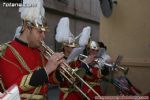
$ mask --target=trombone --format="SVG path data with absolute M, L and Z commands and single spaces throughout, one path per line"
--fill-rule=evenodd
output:
M 65 78 L 72 84 L 73 84 L 74 87 L 86 98 L 88 99 L 86 100 L 90 100 L 90 98 L 81 90 L 77 84 L 75 84 L 76 79 L 77 79 L 84 83 L 96 96 L 100 97 L 100 95 L 87 83 L 71 68 L 67 63 L 63 62 L 63 66 L 59 67 L 61 69 L 59 69 L 61 74 L 65 77 L 63 78 Z M 42 47 L 45 49 L 46 57 L 47 58 L 54 54 L 54 51 L 47 46 L 44 41 L 41 41 Z

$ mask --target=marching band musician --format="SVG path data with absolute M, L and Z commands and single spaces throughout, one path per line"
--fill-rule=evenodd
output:
M 56 34 L 55 38 L 57 42 L 62 43 L 62 50 L 65 56 L 66 61 L 68 57 L 74 48 L 77 46 L 75 42 L 75 38 L 73 34 L 70 32 L 69 23 L 69 19 L 68 17 L 65 17 L 61 18 L 57 26 L 56 30 Z M 60 83 L 60 91 L 59 100 L 82 100 L 82 98 L 81 94 L 77 91 L 73 85 L 69 83 L 67 79 L 63 78 L 65 79 L 64 81 Z M 69 64 L 72 69 L 76 69 L 74 68 L 80 66 L 78 65 L 79 63 L 75 61 L 73 61 L 69 63 Z
M 99 94 L 102 95 L 104 95 L 104 94 L 101 88 L 100 83 L 100 78 L 102 77 L 101 70 L 95 61 L 96 57 L 96 56 L 98 53 L 100 48 L 97 42 L 90 40 L 88 45 L 87 46 L 87 58 L 84 59 L 84 63 L 88 64 L 89 70 L 84 76 L 84 80 Z M 95 95 L 84 83 L 82 88 L 85 93 L 92 99 L 94 99 L 96 95 Z M 84 65 L 84 67 L 88 65 L 82 64 L 82 68 Z
M 20 32 L 20 36 L 17 37 L 11 41 L 7 43 L 2 44 L 0 47 L 0 75 L 2 75 L 2 78 L 6 89 L 10 87 L 11 85 L 15 84 L 19 85 L 20 95 L 23 100 L 26 99 L 34 99 L 34 100 L 38 99 L 45 100 L 45 95 L 48 89 L 48 87 L 47 83 L 51 83 L 56 84 L 60 82 L 61 80 L 61 76 L 58 70 L 57 72 L 56 69 L 63 61 L 62 59 L 64 55 L 63 53 L 55 53 L 48 59 L 45 58 L 38 48 L 41 47 L 41 42 L 45 37 L 45 32 L 47 27 L 44 21 L 44 15 L 45 11 L 43 7 L 43 0 L 24 0 L 23 3 L 25 5 L 37 5 L 35 6 L 26 7 L 22 7 L 18 10 L 21 14 L 21 18 L 23 21 L 22 27 Z
M 58 42 L 63 44 L 63 51 L 65 55 L 66 59 L 67 59 L 71 52 L 76 46 L 75 43 L 75 39 L 73 35 L 70 31 L 69 26 L 69 18 L 67 17 L 63 17 L 65 18 L 61 18 L 60 22 L 58 24 L 56 31 L 57 32 L 55 37 L 57 41 Z M 99 83 L 95 84 L 95 79 L 97 83 L 97 81 L 100 77 L 100 73 L 99 68 L 95 67 L 92 67 L 88 68 L 87 66 L 77 59 L 69 63 L 70 67 L 74 69 L 77 68 L 79 69 L 77 70 L 85 70 L 83 71 L 85 72 L 81 71 L 83 73 L 78 73 L 79 75 L 81 74 L 81 77 L 85 77 L 84 78 L 93 88 L 95 90 L 100 94 L 103 94 L 101 90 L 100 85 Z M 62 100 L 71 100 L 69 99 L 78 100 L 83 100 L 84 98 L 79 91 L 76 90 L 73 85 L 72 85 L 66 80 L 60 84 L 60 89 L 61 91 L 59 99 Z M 99 50 L 99 46 L 98 45 L 95 41 L 91 41 L 88 47 L 88 53 L 89 55 L 87 61 L 86 59 L 86 63 L 90 65 L 91 66 L 93 66 L 89 64 L 93 64 L 94 59 L 95 61 L 95 56 L 96 56 Z M 88 26 L 89 27 L 85 27 L 81 33 L 80 33 L 79 46 L 85 48 L 86 45 L 88 45 L 89 40 L 91 32 L 91 28 Z M 83 90 L 83 92 L 87 93 L 87 94 L 92 100 L 95 96 L 95 94 L 91 93 L 93 92 L 88 89 L 87 91 L 87 86 L 83 84 L 83 88 L 81 85 L 81 87 Z
M 105 63 L 110 64 L 112 64 L 113 61 L 112 61 L 111 57 L 107 54 L 106 49 L 107 51 L 107 47 L 103 44 L 105 43 L 101 42 L 90 41 L 89 44 L 88 43 L 86 50 L 87 48 L 87 55 L 88 53 L 87 59 L 83 62 L 86 62 L 88 64 L 89 68 L 89 72 L 86 74 L 84 79 L 87 80 L 87 81 L 93 88 L 95 90 L 101 95 L 106 95 L 105 91 L 103 89 L 103 85 L 102 87 L 101 82 L 105 76 L 109 74 L 109 67 L 106 66 Z M 91 98 L 92 99 L 94 99 L 95 96 L 93 92 L 92 94 L 92 90 L 91 92 L 86 85 L 84 86 L 83 84 L 83 91 L 87 93 Z M 82 66 L 87 66 L 84 64 L 82 64 Z M 99 61 L 96 61 L 97 60 Z

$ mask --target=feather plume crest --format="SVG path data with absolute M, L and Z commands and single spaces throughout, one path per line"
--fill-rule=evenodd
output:
M 61 18 L 56 29 L 56 33 L 55 38 L 57 42 L 61 43 L 65 42 L 66 43 L 70 43 L 74 42 L 74 35 L 71 33 L 70 28 L 69 18 L 68 17 L 65 17 Z
M 81 35 L 79 39 L 79 44 L 80 46 L 84 46 L 87 45 L 91 34 L 91 28 L 92 27 L 88 26 L 84 28 L 83 29 L 81 33 L 80 32 Z
M 21 19 L 31 21 L 29 22 L 35 23 L 42 24 L 42 21 L 45 15 L 45 10 L 43 6 L 43 0 L 23 0 L 23 7 L 22 5 L 19 9 L 20 14 L 21 12 Z

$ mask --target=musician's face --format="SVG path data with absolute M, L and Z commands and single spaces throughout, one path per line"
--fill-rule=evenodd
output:
M 42 42 L 45 37 L 45 32 L 37 28 L 32 28 L 30 31 L 30 33 L 28 37 L 29 42 L 29 46 L 35 48 L 42 46 L 41 45 L 41 40 Z
M 72 51 L 74 47 L 64 46 L 64 53 L 67 58 Z
M 89 55 L 97 55 L 98 51 L 99 50 L 91 49 L 89 51 Z

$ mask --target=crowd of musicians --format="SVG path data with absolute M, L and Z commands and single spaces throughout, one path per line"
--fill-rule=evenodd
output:
M 24 0 L 23 3 L 27 3 L 32 4 L 36 3 L 38 7 L 20 7 L 19 10 L 21 17 L 22 21 L 22 25 L 17 28 L 15 36 L 10 42 L 4 43 L 0 45 L 0 73 L 1 79 L 3 83 L 4 88 L 7 89 L 14 84 L 18 85 L 20 93 L 21 100 L 28 99 L 37 99 L 46 100 L 47 98 L 48 84 L 58 85 L 61 91 L 59 97 L 60 100 L 83 100 L 88 99 L 82 94 L 84 93 L 90 100 L 94 99 L 98 95 L 106 95 L 102 88 L 100 84 L 102 79 L 105 75 L 109 74 L 109 70 L 104 63 L 112 64 L 113 62 L 110 56 L 106 52 L 107 48 L 103 42 L 96 41 L 91 38 L 91 27 L 89 26 L 84 27 L 80 34 L 76 38 L 70 30 L 70 25 L 68 17 L 62 17 L 58 23 L 56 30 L 56 34 L 55 38 L 57 42 L 62 44 L 61 52 L 52 53 L 50 57 L 46 52 L 47 47 L 43 48 L 42 42 L 44 41 L 45 35 L 47 32 L 47 25 L 45 19 L 45 11 L 43 7 L 43 0 Z M 62 75 L 67 73 L 61 70 L 66 67 L 64 62 L 68 64 L 71 69 L 70 75 L 71 73 L 75 79 L 71 84 L 66 78 Z M 76 78 L 73 73 L 75 73 L 80 76 L 80 78 L 84 80 L 85 83 Z M 75 85 L 81 89 L 83 93 L 76 89 Z M 94 94 L 93 90 L 97 92 L 98 94 Z

